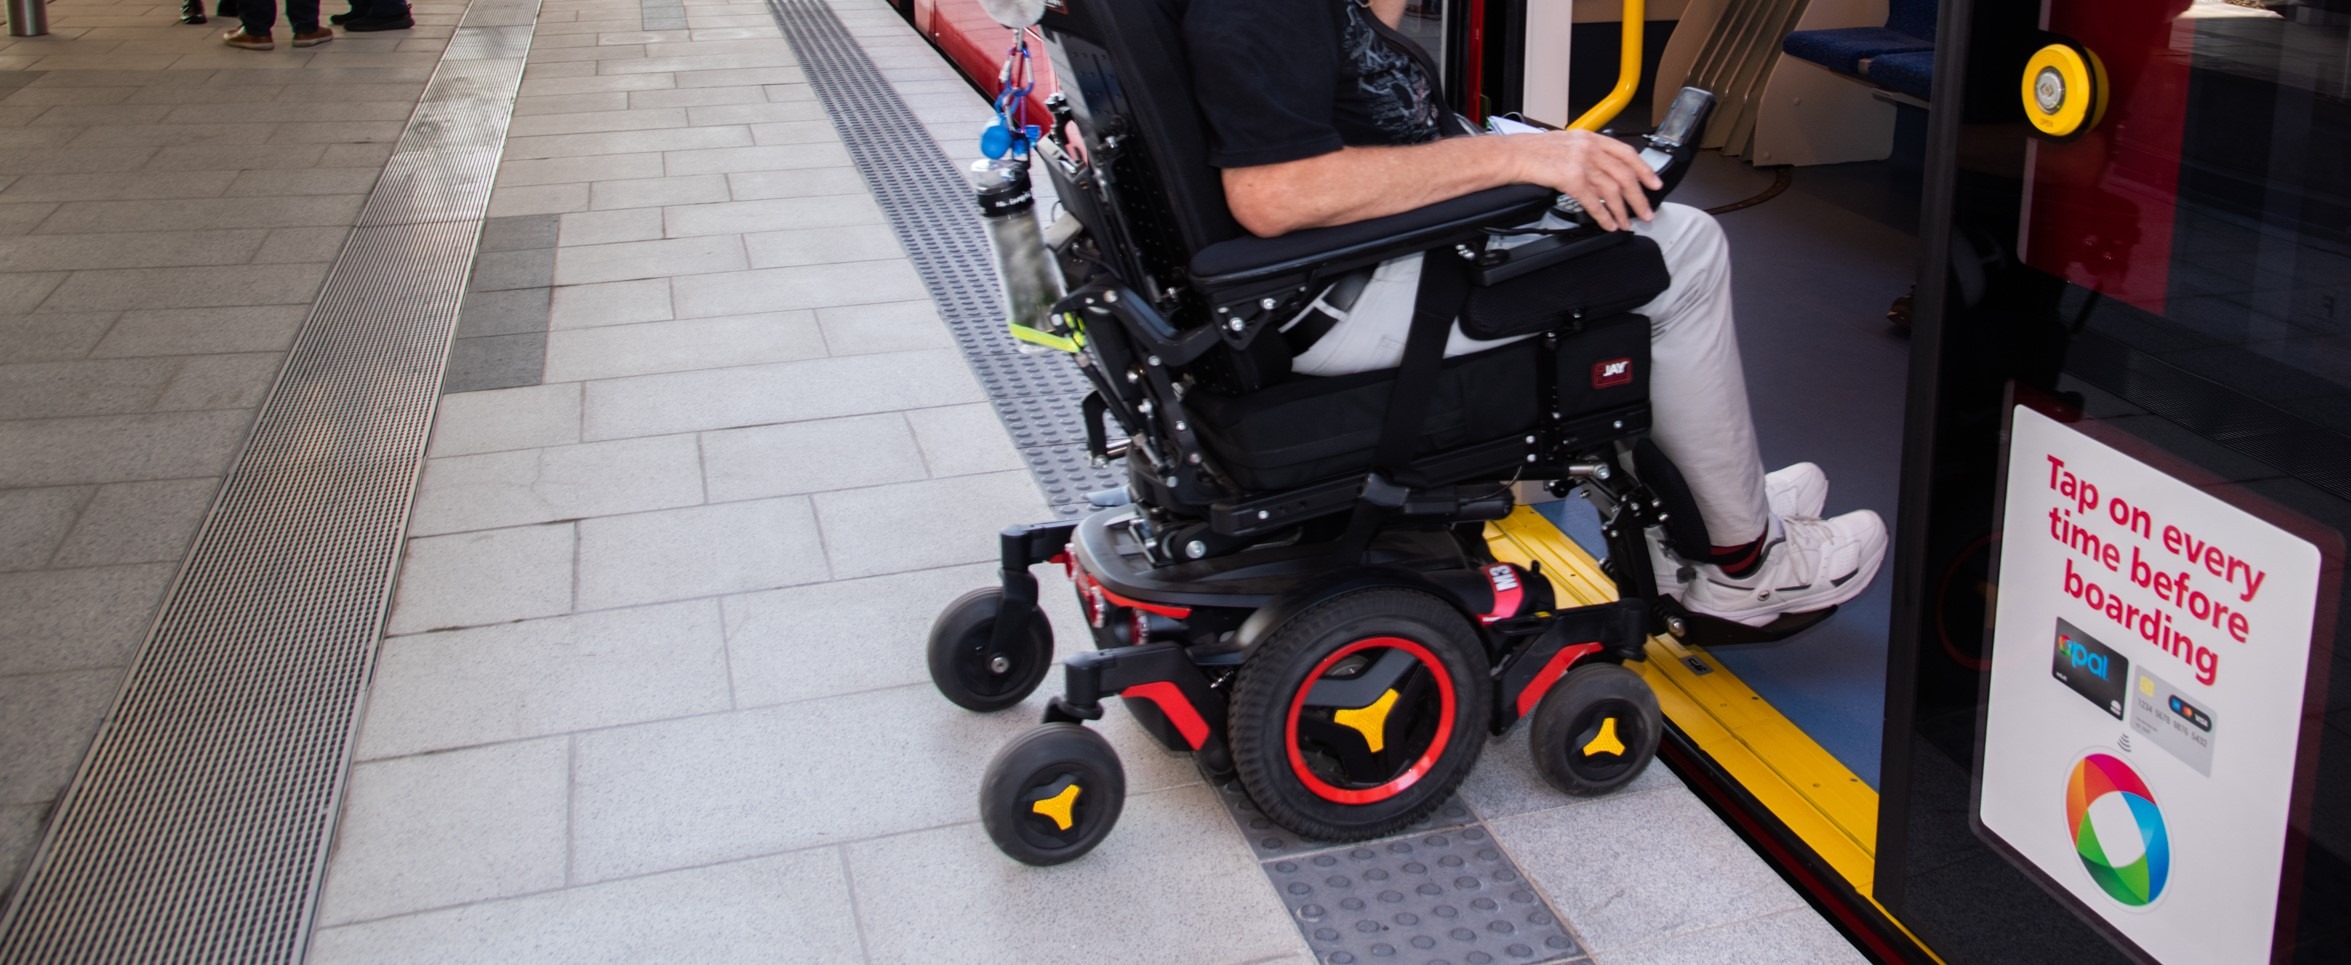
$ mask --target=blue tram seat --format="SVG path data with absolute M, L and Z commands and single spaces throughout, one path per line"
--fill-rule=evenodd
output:
M 1790 55 L 1840 73 L 1861 77 L 1889 90 L 1925 99 L 1929 87 L 1937 14 L 1936 0 L 1890 0 L 1888 22 L 1882 27 L 1852 27 L 1791 32 L 1783 43 L 1783 50 Z

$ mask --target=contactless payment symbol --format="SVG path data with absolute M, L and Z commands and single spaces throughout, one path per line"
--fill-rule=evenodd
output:
M 2079 760 L 2070 773 L 2066 798 L 2067 825 L 2078 854 L 2090 876 L 2108 896 L 2129 907 L 2144 907 L 2159 898 L 2167 883 L 2170 859 L 2168 834 L 2163 815 L 2145 781 L 2121 759 L 2102 753 L 2092 753 Z

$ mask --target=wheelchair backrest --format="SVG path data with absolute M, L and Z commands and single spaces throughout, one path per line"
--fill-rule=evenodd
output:
M 1124 243 L 1133 245 L 1160 292 L 1182 283 L 1192 254 L 1243 233 L 1231 216 L 1221 188 L 1221 174 L 1207 162 L 1207 133 L 1196 103 L 1182 36 L 1186 0 L 1049 0 L 1041 26 L 1064 94 L 1069 98 L 1105 199 L 1124 223 Z

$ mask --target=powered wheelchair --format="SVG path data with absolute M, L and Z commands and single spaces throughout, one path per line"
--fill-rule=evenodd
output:
M 1641 660 L 1653 632 L 1705 643 L 1781 638 L 1827 616 L 1825 610 L 1754 629 L 1688 612 L 1658 591 L 1645 538 L 1699 551 L 1708 539 L 1672 465 L 1646 436 L 1650 326 L 1628 310 L 1651 299 L 1667 281 L 1656 245 L 1629 233 L 1570 227 L 1506 248 L 1489 242 L 1562 203 L 1539 186 L 1503 187 L 1389 217 L 1262 240 L 1240 230 L 1227 211 L 1183 58 L 1180 0 L 1055 0 L 1038 22 L 1063 88 L 1036 156 L 1067 212 L 1044 235 L 1064 283 L 1049 317 L 1094 390 L 1083 402 L 1089 450 L 1097 461 L 1124 459 L 1127 491 L 1080 519 L 1014 527 L 1001 534 L 1001 583 L 954 600 L 932 626 L 928 657 L 933 682 L 953 703 L 981 712 L 1020 704 L 1046 676 L 1055 652 L 1032 567 L 1052 563 L 1073 584 L 1097 649 L 1069 658 L 1043 724 L 1004 746 L 987 769 L 980 795 L 984 827 L 1012 858 L 1042 866 L 1083 856 L 1110 832 L 1123 806 L 1124 773 L 1109 743 L 1087 727 L 1113 695 L 1167 748 L 1190 752 L 1211 780 L 1237 779 L 1268 818 L 1306 837 L 1345 842 L 1395 833 L 1434 811 L 1468 773 L 1485 741 L 1530 715 L 1533 756 L 1546 780 L 1569 794 L 1603 794 L 1632 780 L 1652 759 L 1663 729 L 1657 699 L 1627 662 Z M 1340 276 L 1415 253 L 1423 258 L 1421 288 L 1401 367 L 1340 377 L 1292 376 L 1283 329 Z M 1515 483 L 1583 493 L 1603 514 L 1617 602 L 1561 608 L 1544 574 L 1493 558 L 1483 528 L 1513 510 Z M 1671 186 L 1687 166 L 1710 96 L 1689 90 L 1643 154 Z M 1519 340 L 1460 358 L 1441 357 L 1456 316 L 1470 334 Z

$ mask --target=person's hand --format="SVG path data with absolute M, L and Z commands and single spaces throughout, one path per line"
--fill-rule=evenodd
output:
M 1594 224 L 1609 232 L 1629 227 L 1631 218 L 1649 220 L 1654 216 L 1643 188 L 1660 189 L 1663 183 L 1630 146 L 1611 137 L 1580 130 L 1511 135 L 1501 139 L 1520 149 L 1520 181 L 1547 186 L 1578 201 Z

